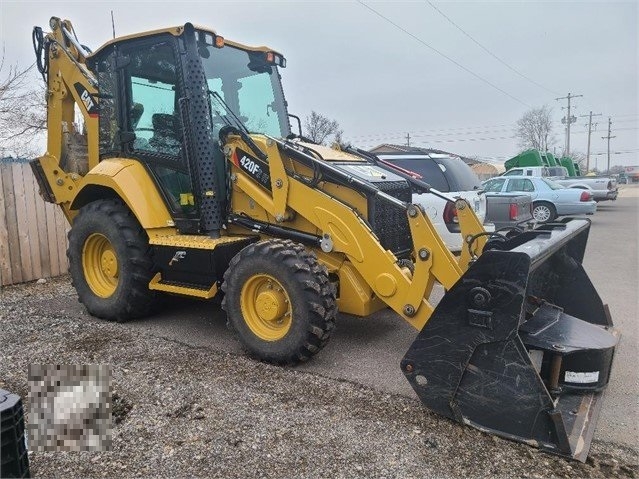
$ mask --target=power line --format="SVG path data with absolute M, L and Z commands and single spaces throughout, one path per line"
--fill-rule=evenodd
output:
M 611 115 L 610 115 L 613 120 L 617 123 L 634 123 L 639 122 L 639 118 L 635 119 L 625 119 L 619 120 L 615 117 Z M 553 121 L 553 124 L 557 125 L 561 124 L 565 124 L 565 119 L 561 119 L 563 120 L 557 120 Z M 586 117 L 589 115 L 580 115 L 580 117 Z M 583 125 L 586 126 L 588 125 Z
M 615 130 L 616 132 L 621 131 L 631 131 L 638 130 L 639 128 L 639 127 L 633 127 L 631 128 L 618 128 Z M 578 131 L 574 131 L 570 133 L 572 134 L 576 134 L 585 133 L 589 132 L 586 130 L 582 130 Z M 592 132 L 602 132 L 608 131 L 605 129 L 593 129 Z
M 513 124 L 499 124 L 497 125 L 486 125 L 461 127 L 438 129 L 425 129 L 417 130 L 411 129 L 412 132 L 417 133 L 444 132 L 449 132 L 452 134 L 468 134 L 458 130 L 485 129 L 508 127 L 508 131 L 514 128 Z M 404 132 L 400 131 L 388 132 L 383 132 L 349 136 L 349 138 L 376 138 L 382 136 L 394 135 L 395 136 L 405 133 Z M 502 129 L 493 131 L 507 131 Z M 474 133 L 473 131 L 468 133 Z
M 494 133 L 513 132 L 515 128 L 506 128 L 502 129 L 492 129 L 461 132 L 428 133 L 428 130 L 411 130 L 411 138 L 416 137 L 460 137 L 479 134 Z M 400 132 L 389 132 L 387 133 L 382 133 L 371 135 L 349 136 L 349 139 L 370 140 L 381 139 L 389 137 L 397 137 L 403 134 Z
M 429 143 L 433 144 L 444 143 L 474 142 L 482 141 L 514 139 L 517 136 L 497 136 L 495 137 L 457 138 L 445 139 L 433 139 L 431 140 L 427 138 L 421 141 L 423 143 Z M 406 135 L 388 136 L 385 140 L 404 140 L 404 146 L 407 139 Z M 411 136 L 411 140 L 415 137 Z M 384 141 L 381 139 L 377 141 Z
M 514 100 L 530 109 L 531 106 L 491 82 L 453 59 L 402 27 L 360 0 L 356 0 L 360 4 L 378 16 L 394 26 L 420 43 L 436 53 L 475 77 Z
M 487 53 L 515 73 L 528 81 L 554 95 L 559 95 L 560 93 L 551 90 L 520 72 L 500 58 L 469 34 L 438 8 L 429 0 L 426 0 L 427 3 L 461 32 Z
M 610 154 L 631 154 L 639 151 L 639 149 L 630 149 L 632 150 L 628 150 L 620 151 L 610 152 Z M 606 150 L 605 152 L 600 152 L 591 154 L 594 156 L 607 155 L 608 153 Z

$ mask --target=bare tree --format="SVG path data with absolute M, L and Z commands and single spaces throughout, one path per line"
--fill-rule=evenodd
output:
M 617 174 L 624 173 L 625 171 L 625 167 L 621 165 L 613 165 L 615 166 L 611 166 L 609 173 L 612 174 Z
M 579 168 L 582 172 L 587 173 L 586 168 L 586 154 L 577 150 L 575 150 L 571 149 L 570 154 L 570 158 L 572 158 L 573 162 L 577 163 L 579 167 Z
M 335 133 L 333 139 L 331 143 L 331 147 L 334 149 L 341 150 L 345 148 L 350 147 L 351 145 L 350 141 L 344 138 L 343 134 L 343 130 L 340 129 L 340 130 Z
M 539 108 L 534 108 L 528 111 L 518 120 L 517 125 L 516 136 L 519 141 L 519 146 L 526 149 L 536 149 L 542 151 L 546 151 L 557 141 L 553 131 L 552 120 L 552 109 L 545 105 Z
M 341 141 L 343 133 L 339 126 L 338 122 L 314 111 L 312 111 L 310 115 L 305 118 L 304 125 L 307 137 L 316 143 L 321 144 L 326 144 L 331 136 L 333 136 L 335 140 Z
M 41 81 L 35 80 L 33 73 L 33 65 L 27 68 L 22 69 L 17 66 L 5 66 L 4 54 L 0 60 L 0 154 L 4 155 L 10 153 L 20 157 L 30 157 L 36 155 L 38 148 L 36 139 L 46 128 L 46 114 L 45 87 Z

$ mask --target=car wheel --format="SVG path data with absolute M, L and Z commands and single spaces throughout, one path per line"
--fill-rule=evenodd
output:
M 553 204 L 546 202 L 539 202 L 533 204 L 533 209 L 532 213 L 533 217 L 537 222 L 541 223 L 545 223 L 553 221 L 557 217 L 556 210 Z

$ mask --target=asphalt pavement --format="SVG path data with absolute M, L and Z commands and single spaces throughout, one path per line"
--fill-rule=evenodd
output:
M 592 224 L 585 262 L 585 268 L 603 300 L 609 304 L 613 320 L 622 333 L 621 343 L 617 350 L 613 375 L 605 399 L 595 438 L 637 447 L 639 434 L 639 376 L 637 369 L 639 346 L 637 341 L 638 297 L 638 272 L 639 268 L 637 232 L 639 220 L 639 185 L 623 185 L 619 199 L 614 202 L 599 203 L 597 214 L 590 216 Z M 418 333 L 389 309 L 363 319 L 343 315 L 339 316 L 336 331 L 326 348 L 308 363 L 296 367 L 301 371 L 360 384 L 384 392 L 400 394 L 418 400 L 399 368 L 400 360 Z M 174 298 L 158 315 L 122 325 L 133 330 L 143 330 L 148 334 L 195 346 L 203 346 L 222 351 L 242 354 L 241 346 L 227 328 L 225 315 L 215 303 Z M 64 299 L 64 304 L 57 303 L 54 307 L 83 313 L 83 307 L 71 299 Z M 432 300 L 436 303 L 444 291 L 436 287 Z

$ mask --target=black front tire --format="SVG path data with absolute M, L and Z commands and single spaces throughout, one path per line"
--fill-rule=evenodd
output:
M 290 365 L 306 361 L 319 352 L 327 343 L 335 327 L 335 319 L 337 310 L 335 290 L 329 280 L 326 267 L 318 263 L 316 256 L 301 245 L 287 240 L 268 240 L 249 245 L 239 252 L 232 260 L 225 274 L 222 289 L 225 294 L 222 305 L 227 314 L 229 327 L 237 333 L 241 342 L 250 355 L 266 362 Z M 276 324 L 271 332 L 266 325 L 266 334 L 273 334 L 271 338 L 261 337 L 254 323 L 267 322 L 259 318 L 253 305 L 254 299 L 248 291 L 257 278 L 270 278 L 285 292 L 286 303 L 290 305 L 290 323 L 287 331 L 278 333 Z
M 87 309 L 90 314 L 105 320 L 122 322 L 147 315 L 151 311 L 156 295 L 148 286 L 153 274 L 153 263 L 147 234 L 129 209 L 119 199 L 106 199 L 95 201 L 81 208 L 68 235 L 69 243 L 67 254 L 69 260 L 72 283 L 78 294 L 79 300 Z M 112 278 L 113 290 L 101 289 L 94 279 L 87 278 L 87 269 L 100 267 L 84 249 L 96 237 L 108 242 L 111 253 L 115 258 L 117 266 L 117 277 Z

